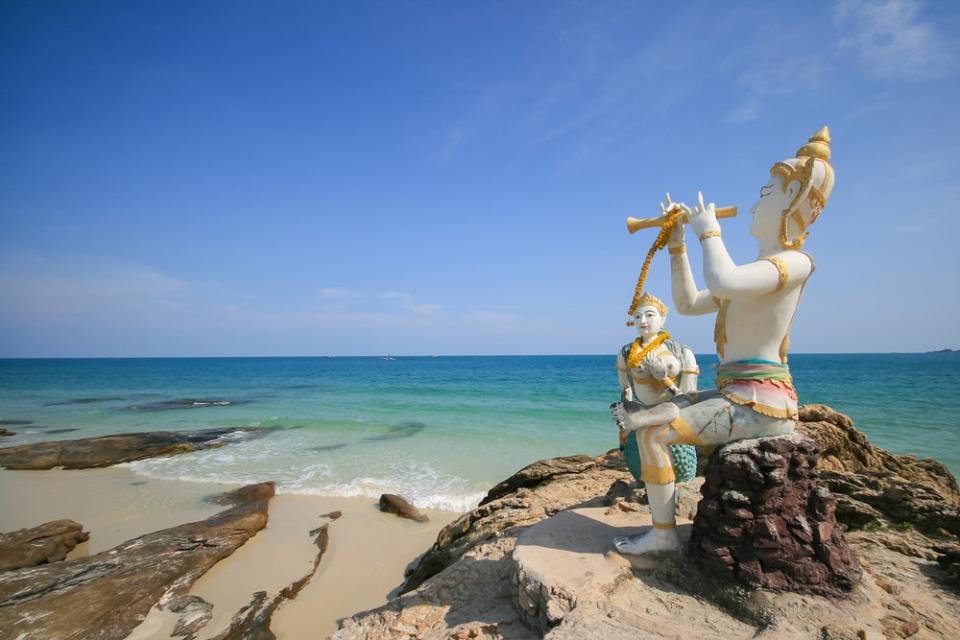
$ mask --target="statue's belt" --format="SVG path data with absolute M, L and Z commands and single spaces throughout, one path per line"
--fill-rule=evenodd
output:
M 791 384 L 792 380 L 788 365 L 784 364 L 765 361 L 754 361 L 748 360 L 723 363 L 717 366 L 717 387 L 722 389 L 727 384 L 734 381 L 751 380 L 768 380 Z

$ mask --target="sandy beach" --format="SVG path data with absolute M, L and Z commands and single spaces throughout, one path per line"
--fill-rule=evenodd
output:
M 389 593 L 402 583 L 405 566 L 430 547 L 440 529 L 459 514 L 428 509 L 429 523 L 418 523 L 380 512 L 371 498 L 350 498 L 278 494 L 271 500 L 268 526 L 228 558 L 211 568 L 189 591 L 213 604 L 213 618 L 200 638 L 215 636 L 256 591 L 266 591 L 270 596 L 310 572 L 317 551 L 309 532 L 330 519 L 321 516 L 339 510 L 343 515 L 330 524 L 330 543 L 312 580 L 295 600 L 284 603 L 275 615 L 271 627 L 278 638 L 324 638 L 335 630 L 337 619 L 385 603 Z M 223 509 L 204 500 L 205 496 L 233 489 L 236 485 L 144 479 L 125 467 L 84 470 L 16 471 L 0 470 L 0 531 L 10 531 L 65 517 L 82 523 L 91 538 L 71 552 L 69 559 L 99 553 L 135 536 L 205 518 Z M 136 640 L 168 638 L 176 617 L 155 607 L 129 638 Z

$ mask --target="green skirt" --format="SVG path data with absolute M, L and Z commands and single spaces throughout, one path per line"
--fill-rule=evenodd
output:
M 694 445 L 679 444 L 670 446 L 677 483 L 690 481 L 695 477 L 697 466 L 697 454 Z M 624 445 L 624 456 L 629 470 L 638 482 L 643 483 L 641 476 L 642 469 L 637 439 L 633 433 L 626 438 Z

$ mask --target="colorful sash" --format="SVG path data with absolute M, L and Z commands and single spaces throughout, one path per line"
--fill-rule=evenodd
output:
M 759 359 L 748 359 L 717 365 L 717 387 L 723 396 L 732 402 L 745 406 L 763 415 L 776 418 L 797 420 L 798 416 L 798 399 L 787 365 Z

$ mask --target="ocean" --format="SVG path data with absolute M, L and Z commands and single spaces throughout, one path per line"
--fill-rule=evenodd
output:
M 597 454 L 617 446 L 617 434 L 607 406 L 619 398 L 613 356 L 374 357 L 66 359 L 1 359 L 0 369 L 0 425 L 19 434 L 0 441 L 0 446 L 125 432 L 237 426 L 283 426 L 271 434 L 218 449 L 127 464 L 145 478 L 244 483 L 275 480 L 281 493 L 376 497 L 385 492 L 404 494 L 419 506 L 461 511 L 474 507 L 491 486 L 536 459 L 578 453 Z M 935 458 L 960 473 L 960 353 L 926 354 L 791 354 L 790 362 L 801 403 L 823 403 L 851 416 L 873 443 L 894 452 Z M 715 355 L 698 356 L 702 372 L 699 388 L 713 388 Z

